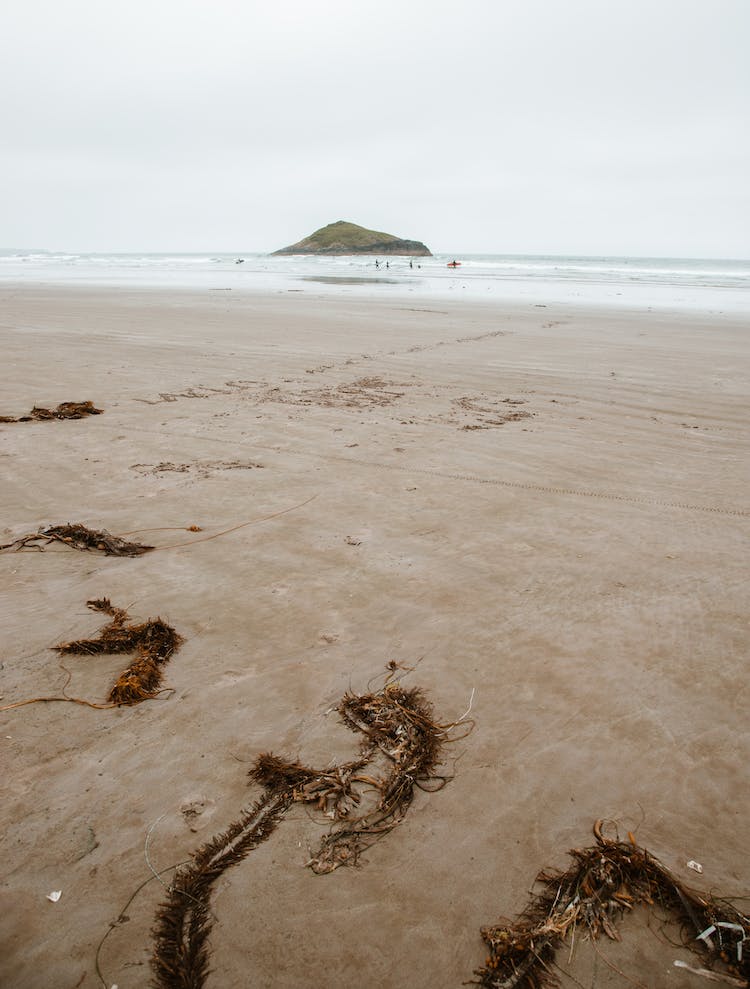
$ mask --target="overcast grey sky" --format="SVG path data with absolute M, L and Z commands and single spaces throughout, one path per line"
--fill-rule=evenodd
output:
M 0 30 L 0 181 L 3 199 L 0 246 L 77 250 L 258 251 L 279 248 L 338 218 L 424 241 L 435 251 L 750 257 L 750 1 L 746 0 L 321 0 L 148 0 L 26 0 L 5 7 Z

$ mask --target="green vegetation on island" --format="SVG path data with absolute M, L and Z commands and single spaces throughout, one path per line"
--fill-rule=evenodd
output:
M 423 256 L 432 256 L 428 248 L 422 242 L 403 239 L 387 233 L 370 230 L 353 223 L 345 221 L 337 221 L 320 229 L 297 243 L 273 252 L 274 255 L 340 255 L 369 254 Z

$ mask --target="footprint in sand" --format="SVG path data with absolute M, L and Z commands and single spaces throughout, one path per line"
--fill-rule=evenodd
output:
M 215 801 L 200 795 L 185 798 L 180 806 L 180 811 L 186 824 L 189 828 L 191 832 L 197 832 L 206 827 L 215 811 Z

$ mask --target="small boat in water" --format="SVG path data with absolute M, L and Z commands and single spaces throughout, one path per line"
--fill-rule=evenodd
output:
M 449 267 L 454 268 L 461 266 L 461 262 L 459 262 L 455 260 L 452 261 L 447 263 L 448 268 Z

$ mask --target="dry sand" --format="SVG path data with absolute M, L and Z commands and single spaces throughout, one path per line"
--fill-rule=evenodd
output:
M 229 825 L 252 797 L 245 774 L 258 753 L 268 749 L 315 764 L 352 756 L 358 741 L 328 712 L 348 687 L 362 691 L 390 659 L 417 667 L 407 682 L 425 687 L 443 721 L 460 716 L 473 696 L 474 733 L 449 751 L 450 783 L 441 793 L 419 794 L 404 824 L 367 853 L 364 865 L 318 878 L 304 867 L 322 824 L 295 810 L 267 843 L 222 877 L 215 891 L 211 987 L 458 987 L 485 958 L 478 928 L 521 911 L 538 868 L 565 864 L 568 847 L 590 843 L 594 818 L 615 817 L 686 881 L 728 896 L 750 891 L 747 698 L 748 328 L 738 317 L 532 305 L 496 307 L 316 297 L 314 290 L 265 298 L 222 292 L 10 287 L 2 288 L 3 414 L 23 414 L 34 405 L 90 398 L 106 412 L 90 420 L 0 425 L 1 543 L 50 522 L 79 521 L 117 533 L 143 528 L 200 525 L 203 533 L 152 532 L 159 547 L 185 542 L 306 503 L 294 511 L 217 538 L 125 560 L 64 550 L 2 554 L 2 703 L 58 693 L 64 681 L 53 643 L 94 633 L 103 623 L 84 603 L 105 594 L 139 620 L 161 614 L 187 639 L 165 671 L 172 693 L 136 707 L 101 711 L 63 703 L 33 705 L 2 713 L 3 766 L 0 984 L 17 989 L 96 987 L 95 947 L 149 871 L 143 845 L 157 870 L 188 859 L 199 843 Z M 577 948 L 575 976 L 585 986 L 629 986 L 601 957 L 651 987 L 705 984 L 671 965 L 681 953 L 639 922 L 627 924 L 622 945 Z M 154 880 L 138 894 L 100 952 L 105 985 L 131 989 L 149 984 L 150 931 L 162 890 Z M 103 702 L 124 657 L 67 658 L 73 695 Z M 686 869 L 689 858 L 704 864 L 702 878 Z

